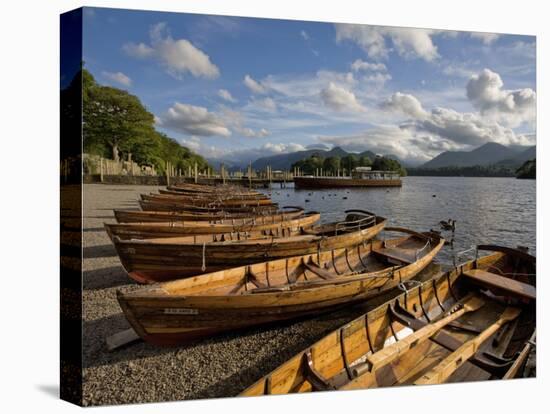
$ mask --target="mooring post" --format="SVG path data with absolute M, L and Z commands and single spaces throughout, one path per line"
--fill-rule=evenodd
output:
M 100 157 L 100 182 L 103 182 L 104 178 L 103 177 L 103 157 Z

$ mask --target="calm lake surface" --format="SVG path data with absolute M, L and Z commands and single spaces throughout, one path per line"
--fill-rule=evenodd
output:
M 453 256 L 477 244 L 497 244 L 513 247 L 520 245 L 529 247 L 530 254 L 536 255 L 536 181 L 510 178 L 432 177 L 404 177 L 402 188 L 329 189 L 325 190 L 312 190 L 288 188 L 279 190 L 278 184 L 274 184 L 271 194 L 273 200 L 282 206 L 289 205 L 305 206 L 306 210 L 314 210 L 322 213 L 322 222 L 337 221 L 345 218 L 344 209 L 361 209 L 373 212 L 388 219 L 388 226 L 406 227 L 417 231 L 440 230 L 439 222 L 450 218 L 456 220 L 456 227 L 453 246 L 446 246 L 437 258 L 441 264 L 451 264 Z M 459 256 L 459 263 L 471 258 L 475 252 Z M 450 240 L 451 232 L 442 231 L 443 236 Z

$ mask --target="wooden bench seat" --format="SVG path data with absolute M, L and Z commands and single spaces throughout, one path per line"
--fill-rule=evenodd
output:
M 478 283 L 480 283 L 488 287 L 497 288 L 513 295 L 528 299 L 536 299 L 536 290 L 534 286 L 512 279 L 479 269 L 473 269 L 462 273 L 467 277 Z
M 385 248 L 378 248 L 372 249 L 375 253 L 401 262 L 405 264 L 413 264 L 416 260 L 414 256 L 414 252 L 410 253 L 403 249 L 391 247 Z

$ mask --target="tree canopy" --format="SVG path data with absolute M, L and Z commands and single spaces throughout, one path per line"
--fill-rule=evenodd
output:
M 175 140 L 155 130 L 154 125 L 154 116 L 143 105 L 138 98 L 121 89 L 98 84 L 88 70 L 82 69 L 83 122 L 84 152 L 99 155 L 117 160 L 122 156 L 129 156 L 139 164 L 155 165 L 157 170 L 163 172 L 167 160 L 176 168 L 184 170 L 196 163 L 200 169 L 205 169 L 208 165 L 205 159 L 182 146 Z
M 516 170 L 517 178 L 526 179 L 535 179 L 536 177 L 536 159 L 532 159 L 534 160 L 529 160 L 527 161 L 520 167 Z
M 402 176 L 406 175 L 406 170 L 402 167 L 398 161 L 390 158 L 377 156 L 373 162 L 367 155 L 359 156 L 356 154 L 350 154 L 343 157 L 335 156 L 330 156 L 326 158 L 316 153 L 307 158 L 298 161 L 291 165 L 291 169 L 298 168 L 306 175 L 313 175 L 322 168 L 324 173 L 331 175 L 336 175 L 339 169 L 341 173 L 345 168 L 347 174 L 357 167 L 372 166 L 372 170 L 395 171 L 399 171 Z

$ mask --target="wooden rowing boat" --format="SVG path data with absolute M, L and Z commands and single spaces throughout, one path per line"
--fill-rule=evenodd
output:
M 187 204 L 150 201 L 139 200 L 140 207 L 144 211 L 162 211 L 187 212 L 191 211 L 196 212 L 210 213 L 225 212 L 237 213 L 237 212 L 250 214 L 275 213 L 278 208 L 278 204 L 264 205 L 237 205 L 231 206 L 212 203 L 208 206 L 203 206 Z
M 114 237 L 113 241 L 121 262 L 131 278 L 141 283 L 151 283 L 187 277 L 246 264 L 261 262 L 272 259 L 288 257 L 347 247 L 351 248 L 376 236 L 385 226 L 387 219 L 370 214 L 354 212 L 348 214 L 345 221 L 327 224 L 307 229 L 301 229 L 297 232 L 286 229 L 276 229 L 265 232 L 230 233 L 141 240 L 124 240 Z
M 280 394 L 342 389 L 358 389 L 389 386 L 470 381 L 515 377 L 519 371 L 518 360 L 525 343 L 533 334 L 535 327 L 535 258 L 521 251 L 495 246 L 479 246 L 480 250 L 493 250 L 492 254 L 476 259 L 415 286 L 401 286 L 405 292 L 328 335 L 250 386 L 240 395 Z
M 175 221 L 152 223 L 116 223 L 118 224 L 105 223 L 105 228 L 108 234 L 111 239 L 116 236 L 123 240 L 136 239 L 145 239 L 169 237 L 179 237 L 197 234 L 211 234 L 257 232 L 265 231 L 289 229 L 296 232 L 301 228 L 308 228 L 314 225 L 320 218 L 320 214 L 315 212 L 309 212 L 299 217 L 288 219 L 284 215 L 276 215 L 245 218 L 220 220 L 216 222 L 200 221 L 185 221 L 173 222 Z
M 172 345 L 225 331 L 232 331 L 246 327 L 277 322 L 310 315 L 374 297 L 415 276 L 430 263 L 444 244 L 444 240 L 433 234 L 417 233 L 409 230 L 392 228 L 401 233 L 401 237 L 385 241 L 376 240 L 349 248 L 337 248 L 327 251 L 239 267 L 166 283 L 125 293 L 117 292 L 118 301 L 133 329 L 146 341 L 159 345 Z
M 247 206 L 269 206 L 274 204 L 272 200 L 268 198 L 242 199 L 236 198 L 221 198 L 217 199 L 213 198 L 191 198 L 176 196 L 171 196 L 159 194 L 141 194 L 141 198 L 143 201 L 152 202 L 172 206 L 185 206 L 190 205 L 208 207 L 221 207 L 225 206 L 229 207 L 234 206 L 240 207 Z
M 159 195 L 168 196 L 172 198 L 185 199 L 183 198 L 206 199 L 268 199 L 265 194 L 259 193 L 239 193 L 235 192 L 230 189 L 225 189 L 219 192 L 199 193 L 192 193 L 184 192 L 176 190 L 164 189 L 159 189 Z M 150 194 L 157 195 L 152 193 Z
M 225 185 L 211 186 L 201 185 L 200 188 L 187 187 L 183 187 L 171 185 L 166 187 L 166 190 L 180 194 L 188 194 L 190 195 L 195 194 L 200 195 L 204 194 L 205 195 L 222 194 L 249 195 L 259 195 L 263 193 L 256 191 L 249 190 L 239 186 L 229 185 Z
M 122 223 L 164 222 L 198 221 L 217 222 L 230 219 L 241 219 L 253 217 L 261 217 L 267 220 L 291 220 L 299 217 L 304 214 L 304 209 L 300 207 L 286 206 L 272 214 L 270 213 L 255 215 L 249 212 L 228 212 L 223 210 L 210 212 L 202 212 L 194 210 L 190 211 L 144 211 L 122 210 L 113 210 L 117 222 Z

